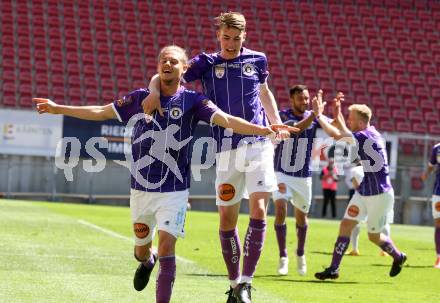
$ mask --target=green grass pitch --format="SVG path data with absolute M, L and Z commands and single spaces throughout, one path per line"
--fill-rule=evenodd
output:
M 0 200 L 0 302 L 155 302 L 155 279 L 156 269 L 146 290 L 137 293 L 132 286 L 132 277 L 137 264 L 133 257 L 132 233 L 128 208 L 10 200 Z M 254 281 L 253 302 L 402 302 L 438 302 L 438 291 L 440 287 L 440 270 L 432 268 L 435 258 L 432 227 L 392 225 L 392 236 L 395 242 L 408 256 L 407 265 L 398 277 L 390 279 L 388 275 L 391 257 L 379 257 L 379 249 L 367 241 L 365 225 L 362 227 L 360 245 L 361 257 L 344 257 L 340 273 L 341 277 L 337 281 L 321 282 L 314 279 L 313 274 L 329 264 L 338 226 L 337 221 L 311 220 L 306 249 L 308 272 L 304 278 L 296 275 L 294 253 L 296 244 L 293 218 L 288 221 L 288 246 L 291 259 L 289 275 L 284 277 L 277 276 L 278 250 L 271 216 L 268 223 L 267 238 Z M 219 247 L 217 214 L 189 211 L 186 222 L 186 238 L 177 242 L 177 273 L 172 302 L 226 302 L 224 293 L 228 288 L 224 264 Z M 242 215 L 239 220 L 240 236 L 244 235 L 248 220 L 248 216 Z

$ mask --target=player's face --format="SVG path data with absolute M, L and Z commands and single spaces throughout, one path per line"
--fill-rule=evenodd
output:
M 307 109 L 309 105 L 310 99 L 310 98 L 308 90 L 304 90 L 300 93 L 294 94 L 294 95 L 290 97 L 294 110 L 300 113 L 304 113 Z
M 352 132 L 356 132 L 360 130 L 361 130 L 361 120 L 358 115 L 354 111 L 350 111 L 349 114 L 347 122 L 349 128 Z
M 227 60 L 237 58 L 240 54 L 240 50 L 245 39 L 246 33 L 235 28 L 229 27 L 222 27 L 217 33 L 217 38 L 220 43 L 221 49 L 221 54 L 220 52 L 221 57 Z
M 159 60 L 158 67 L 158 71 L 160 79 L 167 82 L 175 80 L 179 82 L 181 77 L 188 67 L 182 63 L 179 52 L 171 50 L 164 52 L 161 56 Z

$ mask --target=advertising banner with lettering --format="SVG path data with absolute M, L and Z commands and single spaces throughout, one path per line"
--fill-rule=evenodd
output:
M 0 128 L 1 132 L 0 141 L 0 154 L 20 155 L 39 156 L 47 156 L 52 157 L 55 155 L 56 147 L 61 138 L 62 132 L 62 123 L 63 117 L 54 115 L 41 115 L 33 111 L 20 110 L 0 109 Z

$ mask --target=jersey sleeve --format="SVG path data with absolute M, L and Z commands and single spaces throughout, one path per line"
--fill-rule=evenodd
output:
M 201 53 L 190 60 L 189 65 L 189 66 L 183 77 L 184 82 L 191 82 L 202 78 L 203 74 L 212 66 L 213 62 L 212 58 L 210 57 L 205 53 Z
M 362 182 L 364 175 L 362 166 L 357 166 L 353 168 L 351 174 L 352 172 L 352 179 L 355 179 L 358 184 L 360 184 Z
M 260 59 L 256 63 L 257 70 L 259 81 L 261 84 L 265 83 L 267 79 L 269 74 L 268 67 L 267 59 L 265 55 L 262 55 Z
M 432 150 L 429 162 L 429 164 L 433 166 L 437 164 L 438 164 L 437 161 L 437 147 L 434 147 Z
M 209 100 L 209 98 L 201 94 L 200 93 L 197 97 L 195 104 L 195 115 L 198 119 L 208 123 L 211 124 L 212 119 L 215 113 L 220 110 L 213 102 Z
M 140 89 L 133 91 L 119 99 L 114 101 L 112 105 L 114 110 L 117 117 L 120 122 L 126 122 L 130 120 L 130 118 L 136 114 L 143 112 L 142 107 L 142 101 L 149 95 L 149 91 L 146 89 Z

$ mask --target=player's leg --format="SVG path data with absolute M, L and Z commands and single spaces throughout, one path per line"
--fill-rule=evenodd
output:
M 390 237 L 391 235 L 390 225 L 391 224 L 387 223 L 382 230 L 382 234 L 386 236 L 386 237 Z M 380 256 L 388 256 L 387 252 L 386 252 L 383 250 L 380 251 Z
M 434 268 L 440 269 L 440 196 L 436 195 L 432 195 L 432 210 L 434 221 L 435 230 L 434 234 L 434 238 L 436 249 L 437 258 L 435 263 Z
M 266 230 L 266 220 L 267 206 L 271 193 L 278 189 L 276 177 L 273 165 L 273 145 L 269 141 L 258 143 L 251 145 L 246 155 L 246 161 L 247 167 L 245 174 L 246 189 L 249 194 L 249 203 L 250 219 L 244 242 L 243 256 L 243 266 L 242 275 L 240 283 L 235 290 L 238 302 L 251 302 L 251 283 L 264 245 Z
M 177 239 L 172 235 L 164 231 L 159 230 L 159 244 L 158 251 L 159 269 L 156 282 L 156 302 L 161 303 L 166 303 L 170 302 L 172 291 L 173 286 L 176 274 L 175 244 Z
M 440 269 L 440 218 L 436 218 L 434 222 L 435 222 L 435 242 L 437 258 L 434 266 L 435 268 Z
M 151 195 L 145 192 L 135 190 L 131 190 L 130 199 L 130 208 L 135 239 L 134 258 L 140 262 L 135 273 L 133 281 L 134 288 L 138 291 L 142 290 L 147 286 L 152 271 L 155 265 L 157 259 L 157 255 L 153 253 L 152 246 L 152 241 L 154 236 L 156 223 L 152 211 Z
M 274 202 L 275 208 L 275 220 L 274 227 L 279 250 L 279 261 L 278 270 L 277 270 L 280 275 L 286 275 L 288 272 L 288 253 L 286 245 L 287 231 L 287 226 L 285 221 L 287 214 L 287 205 L 288 201 L 285 199 L 279 199 Z
M 315 273 L 315 277 L 321 280 L 330 279 L 335 279 L 339 277 L 339 267 L 345 252 L 347 249 L 350 242 L 350 236 L 352 231 L 357 224 L 366 218 L 366 209 L 365 204 L 361 196 L 356 192 L 346 209 L 344 217 L 340 225 L 339 234 L 335 244 L 332 258 L 331 265 L 322 272 Z
M 293 197 L 293 203 L 295 212 L 296 224 L 297 246 L 296 252 L 297 262 L 297 272 L 302 276 L 306 274 L 307 270 L 305 251 L 305 247 L 306 239 L 308 228 L 308 215 L 310 208 L 311 204 L 312 192 L 312 178 L 300 178 L 294 177 L 291 183 L 292 187 Z
M 392 189 L 391 191 L 377 195 L 366 197 L 366 204 L 368 216 L 367 224 L 369 240 L 379 246 L 384 251 L 393 257 L 393 264 L 390 272 L 390 276 L 393 277 L 399 274 L 406 259 L 406 255 L 399 250 L 393 242 L 391 238 L 381 233 L 387 221 L 388 214 L 392 209 L 394 205 L 394 193 Z
M 237 286 L 240 281 L 240 269 L 241 245 L 237 227 L 237 223 L 241 200 L 245 194 L 245 182 L 244 173 L 236 169 L 235 164 L 236 160 L 237 150 L 232 150 L 219 153 L 216 156 L 216 205 L 218 206 L 219 218 L 219 236 L 223 257 L 226 267 L 230 284 L 230 288 L 226 293 L 228 296 L 227 303 L 233 303 L 237 301 L 233 294 L 233 289 Z
M 360 223 L 358 223 L 353 229 L 350 236 L 350 241 L 352 246 L 352 250 L 350 251 L 349 255 L 354 256 L 358 256 L 360 255 L 359 248 L 359 241 L 360 227 Z
M 187 190 L 177 192 L 161 193 L 160 198 L 155 201 L 156 207 L 155 217 L 158 225 L 159 234 L 158 253 L 159 268 L 156 283 L 156 302 L 161 303 L 169 303 L 176 274 L 175 245 L 178 237 L 184 237 L 184 227 L 186 215 L 189 191 Z
M 336 191 L 332 190 L 330 190 L 330 196 L 329 200 L 330 200 L 332 214 L 332 218 L 336 218 Z

